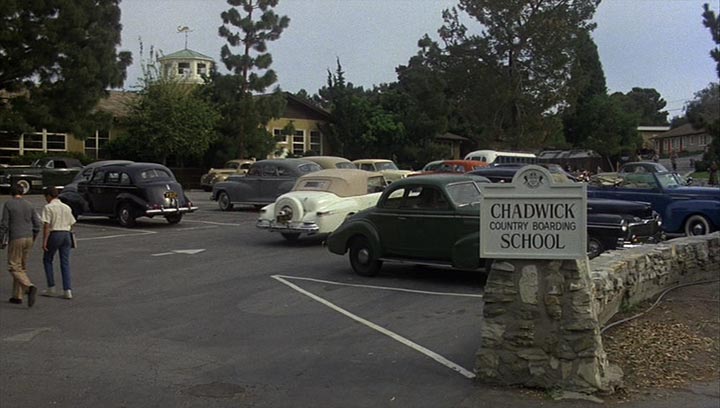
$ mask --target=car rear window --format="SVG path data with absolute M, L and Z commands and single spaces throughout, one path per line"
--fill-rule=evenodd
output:
M 330 180 L 314 179 L 309 179 L 311 180 L 306 180 L 301 183 L 296 190 L 324 191 L 328 191 L 331 183 Z
M 154 180 L 172 180 L 172 176 L 166 171 L 162 169 L 148 169 L 140 172 L 140 176 L 141 180 L 145 181 Z

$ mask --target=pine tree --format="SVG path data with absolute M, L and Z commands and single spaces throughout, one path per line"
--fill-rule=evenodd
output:
M 284 106 L 284 96 L 278 88 L 268 97 L 258 98 L 253 95 L 262 93 L 277 81 L 276 73 L 269 68 L 272 63 L 272 56 L 267 51 L 267 43 L 278 39 L 285 28 L 289 25 L 290 19 L 286 16 L 279 16 L 272 9 L 278 5 L 278 0 L 226 0 L 232 7 L 221 14 L 223 25 L 219 27 L 219 35 L 225 38 L 228 43 L 221 48 L 221 58 L 226 67 L 233 74 L 227 75 L 215 74 L 212 78 L 211 91 L 213 99 L 219 104 L 222 115 L 221 132 L 227 137 L 235 140 L 238 147 L 238 157 L 263 157 L 272 150 L 273 140 L 264 127 L 271 118 L 279 116 Z M 236 55 L 232 52 L 231 47 L 241 47 L 242 52 Z

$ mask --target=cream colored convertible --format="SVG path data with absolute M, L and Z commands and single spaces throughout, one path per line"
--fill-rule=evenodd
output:
M 281 233 L 284 238 L 293 241 L 302 235 L 325 234 L 334 231 L 349 215 L 370 207 L 376 204 L 386 184 L 384 177 L 379 173 L 350 169 L 329 169 L 315 172 L 300 177 L 291 191 L 278 197 L 275 203 L 262 207 L 256 226 L 259 228 Z

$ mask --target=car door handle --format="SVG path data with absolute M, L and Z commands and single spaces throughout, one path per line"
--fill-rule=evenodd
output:
M 401 221 L 403 221 L 407 220 L 407 217 L 401 216 L 400 215 L 397 219 Z

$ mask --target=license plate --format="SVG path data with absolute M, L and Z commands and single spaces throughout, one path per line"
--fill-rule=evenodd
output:
M 172 199 L 176 199 L 177 197 L 177 193 L 172 191 L 167 191 L 169 192 L 165 192 L 165 198 Z

